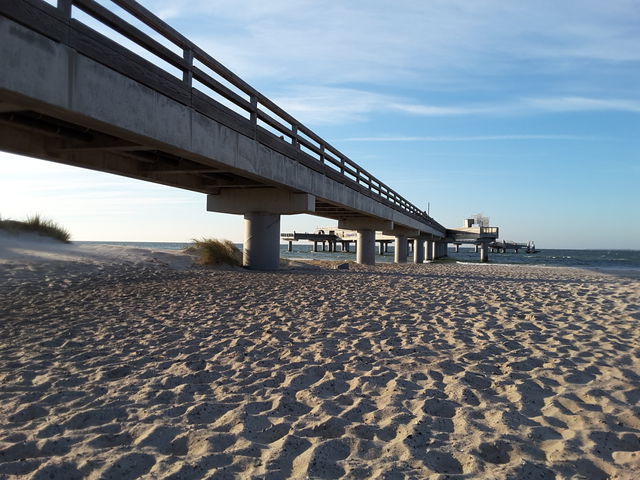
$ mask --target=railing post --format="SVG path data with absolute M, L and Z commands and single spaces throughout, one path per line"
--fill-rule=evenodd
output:
M 292 145 L 297 148 L 300 148 L 300 145 L 297 138 L 298 133 L 298 129 L 296 124 L 292 125 Z
M 326 145 L 322 144 L 320 146 L 321 153 L 320 154 L 320 162 L 324 164 L 325 162 L 325 146 Z
M 71 14 L 73 1 L 71 0 L 57 0 L 57 8 L 60 13 L 66 18 L 71 18 Z
M 250 120 L 253 130 L 254 138 L 257 138 L 257 130 L 258 108 L 258 100 L 256 95 L 252 94 L 250 97 L 250 103 L 251 107 L 250 116 Z
M 193 74 L 192 70 L 193 62 L 194 57 L 192 48 L 187 47 L 183 49 L 183 58 L 186 64 L 186 66 L 183 72 L 183 81 L 190 90 L 192 88 L 193 80 Z

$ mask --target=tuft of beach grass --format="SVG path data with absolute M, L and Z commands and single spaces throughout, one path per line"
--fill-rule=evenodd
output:
M 38 214 L 27 217 L 26 221 L 21 221 L 6 219 L 7 220 L 0 219 L 0 229 L 13 233 L 34 233 L 52 238 L 65 243 L 70 243 L 70 233 L 64 228 L 52 220 L 43 218 Z
M 193 239 L 193 244 L 189 246 L 184 250 L 188 253 L 195 253 L 198 257 L 197 262 L 203 265 L 219 265 L 242 266 L 242 253 L 231 241 L 207 238 Z

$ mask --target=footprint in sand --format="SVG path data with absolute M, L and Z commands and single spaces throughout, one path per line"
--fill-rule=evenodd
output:
M 155 465 L 155 459 L 152 455 L 139 453 L 131 453 L 118 458 L 103 471 L 100 476 L 101 479 L 114 479 L 123 480 L 136 479 L 145 474 Z
M 51 463 L 40 468 L 31 478 L 31 480 L 49 480 L 53 479 L 76 480 L 81 480 L 86 477 L 78 470 L 76 464 L 65 462 L 63 463 Z
M 424 461 L 426 466 L 437 473 L 446 474 L 463 474 L 463 469 L 461 463 L 452 455 L 450 453 L 436 450 L 429 450 L 425 455 Z
M 610 462 L 615 452 L 640 452 L 640 436 L 630 433 L 620 434 L 604 431 L 594 431 L 588 436 L 596 445 L 591 449 L 597 456 Z
M 311 437 L 319 437 L 327 439 L 334 438 L 338 438 L 344 435 L 345 431 L 345 427 L 350 423 L 340 418 L 332 417 L 324 422 L 311 428 L 306 429 L 300 432 L 300 436 Z
M 432 398 L 425 401 L 423 408 L 423 410 L 426 414 L 434 416 L 439 417 L 451 418 L 455 416 L 457 408 L 461 405 L 453 401 L 436 398 Z
M 182 441 L 174 442 L 175 437 L 181 433 L 182 433 L 182 429 L 176 427 L 160 426 L 155 426 L 155 425 L 141 433 L 135 440 L 134 445 L 141 447 L 149 447 L 153 448 L 159 452 L 165 454 L 178 454 L 186 448 L 186 440 L 182 438 Z
M 347 458 L 351 453 L 351 448 L 344 442 L 340 440 L 331 440 L 316 447 L 312 453 L 308 471 L 308 476 L 312 478 L 340 478 L 344 476 L 345 472 L 343 467 L 336 463 Z
M 492 443 L 482 443 L 479 447 L 479 456 L 486 462 L 494 464 L 505 464 L 511 461 L 510 453 L 513 449 L 509 443 L 502 441 L 497 441 Z
M 306 439 L 291 435 L 285 438 L 279 449 L 273 451 L 277 451 L 277 456 L 269 460 L 266 466 L 268 472 L 264 475 L 265 480 L 277 480 L 292 477 L 293 465 L 299 457 L 311 447 L 311 443 Z
M 25 423 L 32 420 L 46 416 L 49 412 L 49 410 L 41 406 L 37 405 L 29 405 L 16 412 L 15 414 L 9 416 L 9 421 L 15 423 Z
M 90 427 L 104 425 L 110 423 L 115 420 L 121 420 L 127 418 L 128 414 L 124 408 L 105 408 L 101 409 L 96 409 L 80 412 L 72 416 L 63 426 L 64 428 L 73 430 L 84 429 Z
M 233 404 L 217 403 L 204 403 L 195 406 L 188 409 L 186 414 L 188 422 L 194 424 L 212 424 L 237 406 Z
M 520 479 L 543 480 L 556 480 L 556 474 L 552 471 L 544 466 L 540 464 L 533 463 L 526 461 L 524 461 L 521 466 L 516 472 L 514 478 Z

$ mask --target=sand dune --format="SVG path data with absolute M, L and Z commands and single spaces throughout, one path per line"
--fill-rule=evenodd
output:
M 153 260 L 154 253 L 115 251 L 109 259 L 73 252 L 65 257 L 22 256 L 4 245 L 0 276 L 0 478 L 268 478 L 431 478 L 640 479 L 640 282 L 571 269 L 446 264 L 354 266 L 348 271 L 298 269 L 274 273 L 185 268 L 187 257 Z

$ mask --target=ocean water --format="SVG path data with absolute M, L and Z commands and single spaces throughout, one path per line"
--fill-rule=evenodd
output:
M 489 253 L 489 262 L 496 264 L 535 265 L 543 266 L 580 267 L 607 270 L 628 270 L 640 273 L 640 250 L 585 250 L 547 249 L 541 248 L 537 254 L 513 253 Z M 341 252 L 312 252 L 312 244 L 301 242 L 293 245 L 293 252 L 287 252 L 287 245 L 280 245 L 280 257 L 292 259 L 338 260 L 342 261 L 355 260 L 355 250 L 352 245 L 351 253 Z M 144 248 L 178 250 L 185 248 L 190 243 L 146 242 L 108 242 L 74 242 L 78 244 L 102 244 L 130 246 Z M 479 255 L 472 249 L 461 248 L 459 253 L 455 253 L 454 249 L 450 248 L 448 252 L 448 258 L 462 262 L 479 262 Z M 393 263 L 393 246 L 385 256 L 376 255 L 376 263 Z M 242 249 L 241 244 L 236 245 Z

